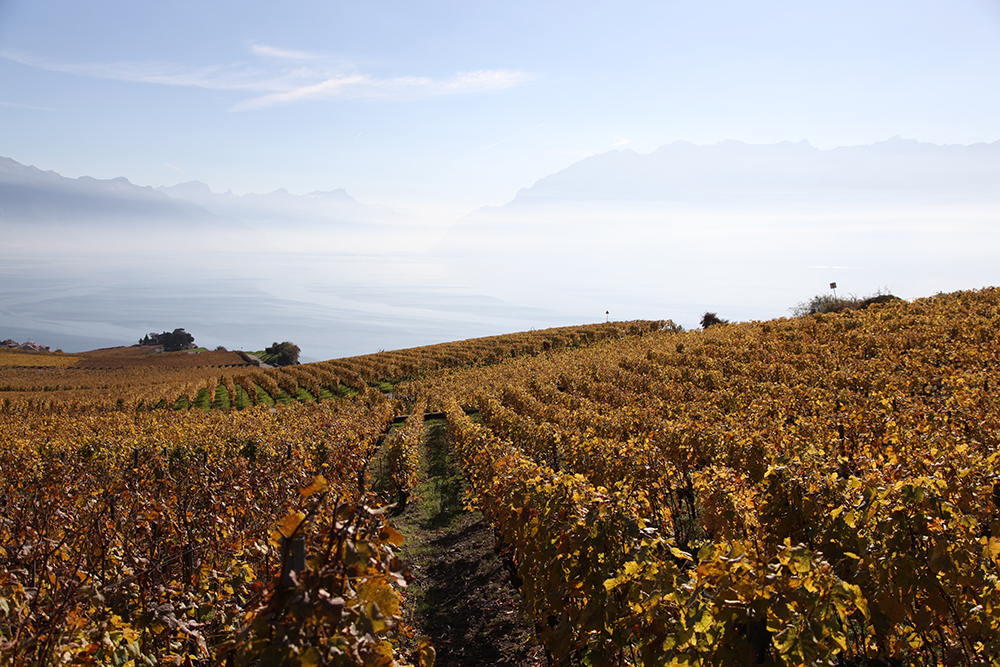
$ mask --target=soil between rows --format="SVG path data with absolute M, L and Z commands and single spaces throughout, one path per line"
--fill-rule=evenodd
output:
M 460 469 L 449 453 L 447 428 L 442 420 L 426 422 L 421 454 L 420 482 L 413 491 L 404 513 L 391 521 L 405 537 L 401 555 L 413 574 L 413 580 L 404 593 L 404 619 L 414 630 L 431 638 L 437 654 L 435 665 L 439 667 L 471 667 L 490 665 L 525 667 L 547 664 L 545 651 L 536 638 L 533 624 L 520 610 L 519 594 L 503 561 L 495 551 L 493 532 L 479 512 L 465 509 L 464 482 Z

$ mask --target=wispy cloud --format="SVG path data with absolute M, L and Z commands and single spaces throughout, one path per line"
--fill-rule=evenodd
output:
M 613 144 L 614 147 L 618 147 L 631 143 L 632 140 L 624 137 L 619 137 Z
M 250 48 L 256 55 L 281 59 L 302 60 L 312 60 L 320 58 L 320 56 L 303 51 L 289 50 L 266 45 L 254 44 Z
M 284 76 L 269 76 L 267 72 L 241 64 L 226 66 L 193 67 L 163 62 L 152 62 L 68 63 L 47 61 L 21 52 L 5 50 L 0 52 L 0 57 L 33 67 L 46 70 L 96 78 L 180 86 L 191 86 L 222 90 L 262 90 L 277 85 Z
M 273 93 L 244 101 L 232 107 L 234 111 L 254 109 L 308 100 L 329 99 L 363 99 L 408 100 L 436 96 L 507 90 L 533 77 L 521 71 L 501 70 L 482 70 L 473 72 L 461 72 L 444 80 L 436 80 L 428 77 L 410 76 L 379 78 L 364 74 L 348 74 L 331 76 L 317 83 L 300 86 L 290 90 Z
M 186 175 L 186 174 L 185 170 L 170 163 L 166 163 L 166 166 L 172 170 L 182 175 Z
M 527 130 L 521 132 L 512 136 L 498 141 L 478 149 L 477 152 L 488 149 L 503 143 L 519 137 L 540 128 L 547 124 L 544 122 L 536 126 Z
M 44 107 L 15 103 L 0 101 L 0 106 L 9 107 L 22 108 L 36 110 L 51 111 L 55 111 L 55 108 Z
M 167 62 L 107 62 L 73 63 L 50 61 L 17 51 L 0 49 L 0 58 L 45 70 L 97 78 L 163 85 L 197 87 L 216 90 L 245 91 L 258 94 L 231 107 L 235 112 L 309 100 L 334 99 L 363 99 L 406 100 L 437 96 L 504 91 L 534 78 L 531 74 L 515 70 L 496 69 L 459 72 L 445 79 L 409 75 L 382 78 L 358 71 L 357 64 L 339 61 L 327 56 L 257 44 L 249 47 L 254 56 L 267 61 L 260 65 L 241 63 L 196 67 Z M 295 67 L 273 65 L 273 61 L 294 61 Z

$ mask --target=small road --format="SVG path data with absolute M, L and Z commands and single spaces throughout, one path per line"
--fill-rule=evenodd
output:
M 244 353 L 248 357 L 256 362 L 258 367 L 264 369 L 268 369 L 275 367 L 264 362 L 257 356 L 249 353 Z

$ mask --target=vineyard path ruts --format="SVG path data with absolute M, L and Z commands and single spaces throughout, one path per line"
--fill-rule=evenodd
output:
M 436 647 L 436 667 L 473 667 L 491 665 L 526 667 L 546 664 L 545 650 L 536 640 L 533 623 L 520 612 L 518 593 L 507 568 L 495 551 L 493 532 L 480 513 L 465 509 L 464 494 L 465 490 L 461 470 L 449 453 L 447 428 L 443 420 L 430 420 L 425 423 L 424 437 L 421 445 L 420 479 L 403 514 L 391 521 L 404 535 L 403 557 L 413 574 L 413 581 L 404 593 L 404 617 L 416 632 L 428 636 Z

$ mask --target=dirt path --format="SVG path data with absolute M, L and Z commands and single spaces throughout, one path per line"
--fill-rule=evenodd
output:
M 443 421 L 428 421 L 425 427 L 425 444 L 421 466 L 421 482 L 415 490 L 404 514 L 392 521 L 407 538 L 402 553 L 415 578 L 406 593 L 406 621 L 432 640 L 437 653 L 436 665 L 440 667 L 473 667 L 489 665 L 524 667 L 546 664 L 545 652 L 535 639 L 533 625 L 519 610 L 518 593 L 502 560 L 495 552 L 492 531 L 479 513 L 464 509 L 462 472 L 448 455 L 447 432 Z
M 275 367 L 266 363 L 257 356 L 253 354 L 248 353 L 244 353 L 249 358 L 256 361 L 258 367 L 262 369 L 270 369 Z

